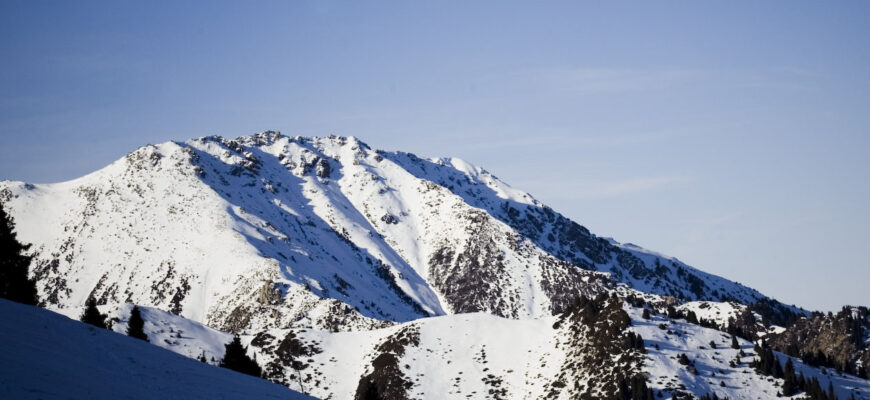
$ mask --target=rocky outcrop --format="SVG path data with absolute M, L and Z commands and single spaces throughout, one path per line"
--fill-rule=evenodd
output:
M 773 334 L 766 337 L 767 343 L 776 350 L 802 359 L 809 364 L 829 368 L 870 379 L 868 373 L 870 357 L 870 312 L 867 307 L 844 307 L 840 312 L 827 314 L 815 313 L 809 317 L 798 320 L 781 333 Z

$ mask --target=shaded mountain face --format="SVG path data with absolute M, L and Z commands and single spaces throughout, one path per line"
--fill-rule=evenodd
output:
M 38 278 L 40 298 L 44 305 L 59 309 L 81 305 L 91 295 L 101 304 L 132 302 L 161 308 L 227 331 L 303 325 L 333 330 L 368 329 L 429 316 L 480 311 L 510 318 L 533 318 L 561 312 L 583 295 L 632 289 L 652 294 L 692 300 L 734 300 L 749 304 L 766 298 L 758 292 L 633 245 L 624 245 L 598 236 L 485 171 L 457 159 L 423 159 L 409 153 L 376 151 L 352 137 L 302 138 L 267 132 L 231 140 L 212 136 L 143 147 L 103 169 L 73 181 L 44 185 L 5 181 L 0 184 L 0 199 L 15 217 L 21 241 L 33 243 L 36 256 L 33 273 Z

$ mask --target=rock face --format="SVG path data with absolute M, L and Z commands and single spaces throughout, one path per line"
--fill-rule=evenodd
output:
M 754 291 L 637 247 L 603 239 L 485 171 L 457 159 L 422 159 L 412 154 L 375 151 L 353 137 L 301 138 L 269 132 L 233 139 L 209 137 L 142 147 L 107 167 L 77 180 L 43 186 L 9 181 L 0 182 L 0 198 L 16 219 L 21 240 L 33 243 L 37 258 L 32 272 L 38 278 L 41 303 L 53 309 L 79 306 L 91 295 L 101 304 L 134 303 L 161 308 L 230 332 L 293 326 L 311 326 L 333 330 L 366 329 L 438 314 L 485 312 L 512 318 L 533 318 L 563 311 L 581 296 L 613 291 L 619 281 L 646 292 L 686 299 L 735 299 L 751 303 L 765 297 Z
M 809 317 L 800 319 L 781 332 L 770 335 L 766 338 L 771 347 L 786 354 L 801 358 L 813 365 L 829 368 L 870 379 L 870 349 L 870 311 L 865 307 L 844 307 L 839 313 L 826 315 L 817 313 Z
M 640 346 L 636 347 L 634 334 L 628 330 L 631 323 L 630 317 L 623 309 L 623 300 L 603 294 L 591 300 L 584 297 L 563 313 L 554 325 L 557 332 L 557 348 L 563 348 L 566 354 L 558 375 L 549 386 L 548 398 L 569 398 L 590 399 L 619 398 L 620 384 L 642 375 L 643 357 L 643 340 L 639 338 Z

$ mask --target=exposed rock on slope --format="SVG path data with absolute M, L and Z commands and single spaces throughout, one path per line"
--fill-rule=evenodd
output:
M 870 380 L 870 331 L 870 311 L 865 307 L 844 307 L 839 313 L 827 315 L 817 314 L 799 320 L 781 332 L 767 337 L 768 344 L 777 350 L 796 357 L 800 357 L 812 364 L 831 368 Z

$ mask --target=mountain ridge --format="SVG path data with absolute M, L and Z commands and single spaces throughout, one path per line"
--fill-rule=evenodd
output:
M 82 304 L 87 297 L 95 295 L 100 303 L 129 301 L 160 307 L 234 332 L 251 323 L 253 297 L 291 300 L 305 305 L 280 312 L 298 317 L 338 307 L 362 326 L 377 326 L 376 320 L 400 322 L 431 315 L 482 311 L 517 319 L 558 313 L 582 295 L 617 290 L 620 283 L 642 292 L 691 300 L 737 300 L 746 304 L 767 298 L 756 291 L 638 247 L 599 237 L 483 169 L 454 158 L 422 159 L 411 153 L 377 151 L 353 137 L 302 138 L 271 131 L 230 139 L 214 136 L 142 147 L 100 170 L 69 182 L 37 185 L 6 181 L 0 182 L 0 198 L 17 218 L 22 240 L 37 244 L 36 274 L 42 284 L 41 296 L 46 305 L 61 307 Z M 205 288 L 225 287 L 236 273 L 222 261 L 229 259 L 248 266 L 242 284 L 224 288 L 217 298 Z M 151 269 L 151 279 L 135 282 L 136 271 L 119 262 L 107 266 L 109 257 Z M 103 272 L 83 283 L 85 256 L 103 265 Z M 151 285 L 149 300 L 120 279 L 138 286 Z M 149 236 L 152 230 L 176 236 L 163 240 Z M 359 293 L 368 301 L 355 301 L 348 291 Z M 246 298 L 228 310 L 226 302 Z M 72 204 L 66 210 L 50 203 Z M 114 232 L 95 231 L 95 224 Z M 80 281 L 70 285 L 67 275 Z

